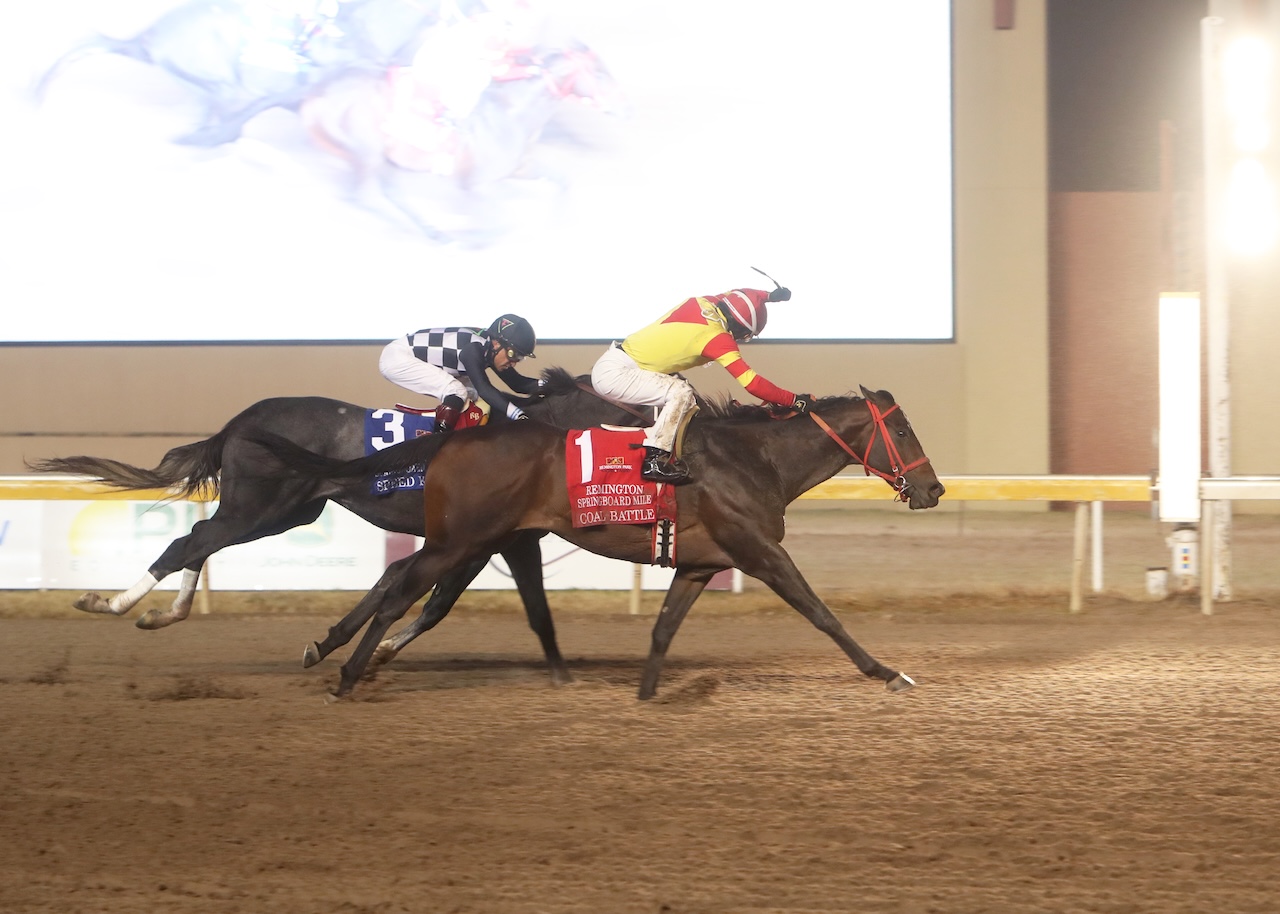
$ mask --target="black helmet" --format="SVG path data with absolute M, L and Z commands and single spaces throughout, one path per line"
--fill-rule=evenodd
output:
M 492 323 L 486 332 L 488 339 L 499 341 L 503 346 L 512 350 L 520 357 L 533 357 L 536 344 L 536 336 L 532 327 L 526 319 L 514 314 L 504 314 Z

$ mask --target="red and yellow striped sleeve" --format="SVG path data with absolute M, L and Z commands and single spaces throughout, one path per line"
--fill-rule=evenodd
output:
M 788 407 L 794 404 L 795 394 L 779 387 L 754 371 L 742 357 L 736 342 L 728 332 L 722 332 L 713 337 L 702 350 L 702 354 L 709 360 L 715 360 L 720 364 L 752 395 L 766 402 Z

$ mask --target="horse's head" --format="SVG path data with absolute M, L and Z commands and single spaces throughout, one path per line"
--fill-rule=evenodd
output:
M 875 474 L 884 479 L 896 490 L 898 499 L 908 503 L 912 510 L 936 506 L 945 489 L 937 477 L 909 421 L 888 391 L 872 391 L 860 385 L 863 396 L 861 400 L 842 398 L 826 401 L 832 405 L 844 404 L 857 415 L 864 407 L 867 412 L 854 420 L 857 424 L 849 426 L 852 436 L 846 441 L 820 417 L 825 404 L 820 400 L 810 417 L 856 461 L 862 465 L 868 475 Z
M 862 458 L 865 471 L 881 476 L 897 490 L 899 500 L 907 502 L 912 510 L 934 507 L 945 492 L 909 421 L 890 393 L 882 390 L 872 391 L 860 385 L 873 425 Z

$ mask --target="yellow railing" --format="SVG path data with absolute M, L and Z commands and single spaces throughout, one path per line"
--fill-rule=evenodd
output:
M 83 478 L 50 475 L 46 476 L 0 476 L 0 500 L 103 500 L 158 501 L 175 498 L 174 491 L 156 489 L 124 491 Z M 207 501 L 211 499 L 201 498 L 192 501 Z
M 1152 500 L 1152 482 L 1149 476 L 1084 476 L 1062 475 L 1029 476 L 956 476 L 939 478 L 946 487 L 945 500 L 990 501 L 1027 500 L 1081 502 L 1109 501 L 1148 502 Z M 892 498 L 893 494 L 887 483 L 877 476 L 839 475 L 819 485 L 800 496 L 805 499 L 842 499 L 875 500 Z

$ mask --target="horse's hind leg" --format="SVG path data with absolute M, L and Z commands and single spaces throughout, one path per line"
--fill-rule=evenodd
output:
M 200 573 L 209 557 L 226 546 L 247 542 L 283 532 L 314 521 L 323 510 L 324 500 L 318 500 L 295 506 L 279 519 L 258 519 L 247 524 L 234 510 L 224 513 L 221 507 L 211 518 L 197 522 L 189 534 L 174 541 L 149 570 L 148 577 L 158 581 L 179 567 L 183 569 L 182 581 L 175 599 L 167 610 L 152 609 L 142 615 L 135 624 L 140 629 L 155 630 L 186 619 L 192 607 Z
M 321 641 L 312 641 L 302 653 L 302 667 L 313 667 L 356 636 L 378 609 L 392 587 L 420 553 L 414 553 L 389 564 L 374 586 L 347 614 L 334 623 Z M 427 623 L 399 646 L 403 646 L 447 616 L 458 596 L 479 573 L 488 559 L 480 559 L 473 574 L 471 565 L 451 577 L 444 577 L 437 588 L 439 600 L 434 593 L 422 609 L 422 615 L 407 629 L 412 629 L 426 618 Z M 448 591 L 454 591 L 451 598 Z
M 371 665 L 380 666 L 391 661 L 406 646 L 420 635 L 433 628 L 446 617 L 460 596 L 490 561 L 487 557 L 478 560 L 460 570 L 447 574 L 436 585 L 417 619 L 379 644 L 371 661 Z M 314 663 L 331 652 L 339 644 L 329 644 L 326 638 L 327 649 L 320 653 L 321 645 L 315 644 L 317 654 Z M 341 643 L 345 643 L 355 634 L 352 629 Z
M 542 534 L 526 533 L 520 535 L 502 552 L 523 601 L 530 626 L 541 642 L 554 686 L 572 682 L 572 677 L 558 647 L 554 627 L 542 582 L 541 550 L 537 546 Z M 371 666 L 379 666 L 389 662 L 410 642 L 442 621 L 462 594 L 490 560 L 486 557 L 457 572 L 453 572 L 440 579 L 417 620 L 379 644 L 371 660 Z M 339 645 L 326 638 L 324 645 L 318 643 L 309 648 L 305 658 L 308 666 L 316 663 Z M 354 630 L 344 630 L 345 644 L 354 634 Z
M 523 602 L 529 624 L 541 643 L 548 664 L 553 685 L 563 685 L 573 682 L 572 677 L 558 647 L 554 626 L 544 587 L 542 560 L 539 543 L 542 534 L 527 532 L 518 536 L 502 553 L 507 562 Z
M 365 617 L 372 617 L 364 636 L 341 669 L 339 685 L 333 693 L 336 697 L 346 696 L 363 675 L 375 650 L 391 625 L 432 588 L 440 576 L 437 569 L 448 566 L 422 551 L 398 561 L 388 568 L 377 585 L 361 602 L 361 607 L 366 607 Z
M 164 627 L 187 618 L 193 604 L 200 572 L 200 568 L 184 570 L 179 590 L 174 600 L 167 611 L 152 609 L 143 614 L 135 623 L 136 627 L 146 630 L 152 630 Z
M 74 608 L 85 612 L 117 615 L 123 615 L 129 611 L 158 585 L 160 579 L 149 573 L 128 589 L 117 594 L 109 599 L 104 600 L 98 592 L 86 592 L 73 603 Z
M 654 696 L 667 651 L 676 632 L 692 605 L 710 580 L 719 569 L 679 569 L 664 599 L 662 607 L 653 629 L 650 650 L 642 675 L 638 699 L 647 700 Z

